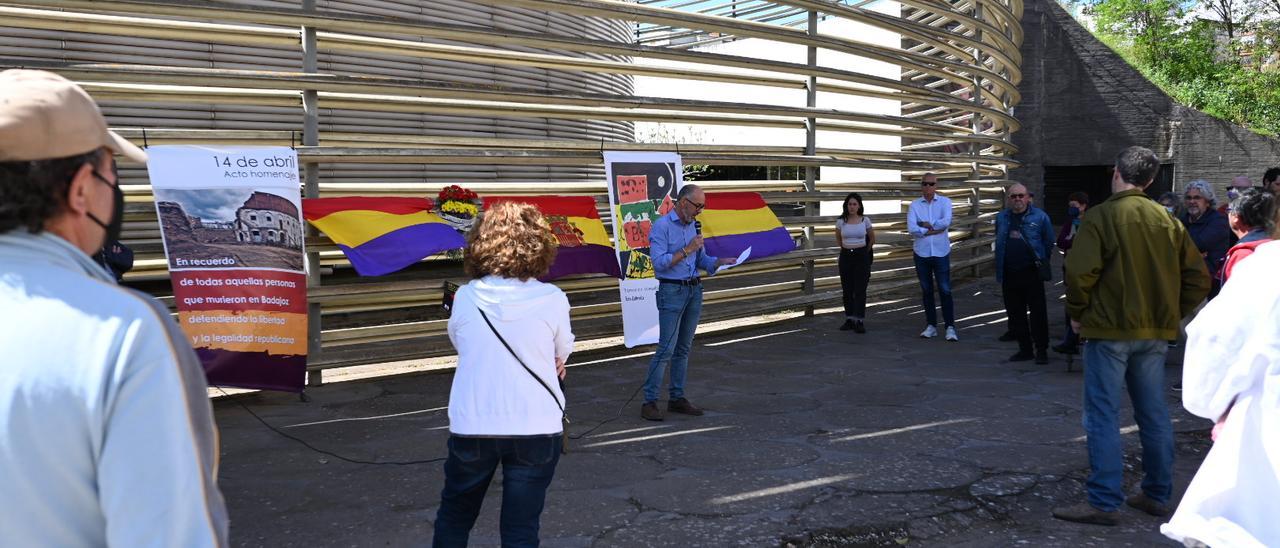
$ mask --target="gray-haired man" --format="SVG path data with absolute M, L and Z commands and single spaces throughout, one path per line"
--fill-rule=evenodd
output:
M 215 431 L 203 371 L 195 355 L 162 305 L 142 294 L 117 286 L 114 277 L 89 257 L 119 236 L 124 200 L 112 152 L 145 163 L 145 153 L 110 131 L 94 102 L 81 88 L 61 77 L 43 71 L 13 70 L 0 73 L 0 312 L 0 356 L 5 356 L 0 382 L 0 475 L 6 483 L 0 491 L 4 544 L 15 546 L 224 546 L 227 542 L 227 513 L 215 480 L 218 455 Z

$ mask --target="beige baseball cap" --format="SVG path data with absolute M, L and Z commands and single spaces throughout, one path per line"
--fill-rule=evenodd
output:
M 87 153 L 105 147 L 136 162 L 145 163 L 147 158 L 144 151 L 108 129 L 106 122 L 94 100 L 78 85 L 54 73 L 36 70 L 13 69 L 0 72 L 0 162 L 42 160 L 70 157 Z

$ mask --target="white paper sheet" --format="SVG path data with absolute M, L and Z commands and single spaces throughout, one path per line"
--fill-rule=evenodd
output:
M 736 262 L 732 265 L 725 265 L 718 268 L 716 272 L 718 274 L 728 270 L 736 266 L 744 264 L 751 254 L 752 248 L 749 246 L 738 256 Z

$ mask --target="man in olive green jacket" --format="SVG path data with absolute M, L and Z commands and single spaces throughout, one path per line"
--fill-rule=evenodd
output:
M 1054 510 L 1054 516 L 1069 521 L 1109 525 L 1117 523 L 1116 513 L 1122 501 L 1153 516 L 1165 516 L 1172 488 L 1173 440 L 1172 427 L 1164 397 L 1164 366 L 1168 340 L 1177 339 L 1181 321 L 1205 299 L 1211 282 L 1202 257 L 1183 225 L 1144 193 L 1159 171 L 1159 160 L 1151 150 L 1132 146 L 1117 155 L 1110 199 L 1091 209 L 1079 229 L 1066 263 L 1067 310 L 1076 331 L 1088 339 L 1085 346 L 1084 426 L 1087 436 L 1091 473 L 1087 481 L 1088 502 Z M 1118 416 L 1126 384 L 1131 399 L 1143 449 L 1144 478 L 1141 493 L 1125 499 L 1123 489 L 1123 447 L 1119 431 Z

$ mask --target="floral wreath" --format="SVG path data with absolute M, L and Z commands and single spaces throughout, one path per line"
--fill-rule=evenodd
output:
M 475 192 L 457 185 L 449 185 L 438 192 L 436 204 L 437 214 L 456 229 L 465 232 L 474 222 L 480 211 L 479 196 Z

